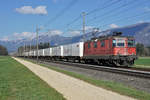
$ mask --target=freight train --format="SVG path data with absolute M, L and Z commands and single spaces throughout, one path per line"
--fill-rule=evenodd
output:
M 81 42 L 70 44 L 64 45 L 60 45 L 55 47 L 45 48 L 47 49 L 33 50 L 28 52 L 24 52 L 18 55 L 21 56 L 35 58 L 36 58 L 37 54 L 39 57 L 39 59 L 56 60 L 69 61 L 87 63 L 96 63 L 100 65 L 117 66 L 129 66 L 133 65 L 135 60 L 137 59 L 136 52 L 135 41 L 134 37 L 128 36 L 122 36 L 122 34 L 118 32 L 114 33 L 116 34 L 105 36 L 101 36 L 96 38 L 92 38 L 92 39 L 85 42 Z

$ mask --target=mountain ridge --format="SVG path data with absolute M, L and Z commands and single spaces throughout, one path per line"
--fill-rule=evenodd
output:
M 144 23 L 140 23 L 126 26 L 117 28 L 110 29 L 103 31 L 95 33 L 95 36 L 98 37 L 98 36 L 111 34 L 115 31 L 120 32 L 122 32 L 124 36 L 134 36 L 136 41 L 136 43 L 141 43 L 145 45 L 146 46 L 150 46 L 150 23 L 146 22 Z M 48 36 L 46 35 L 41 35 L 39 41 L 42 42 L 50 42 L 51 45 L 59 45 L 72 43 L 80 41 L 83 39 L 83 35 L 76 36 L 72 37 L 67 37 L 59 35 Z M 16 40 L 4 41 L 0 40 L 0 44 L 5 46 L 7 47 L 9 52 L 13 52 L 16 51 L 19 46 L 23 46 L 25 41 L 27 43 L 25 44 L 30 44 L 30 41 L 25 39 L 20 39 L 22 40 Z M 88 32 L 90 33 L 86 33 L 84 36 L 85 39 L 88 40 L 93 37 L 92 32 Z M 32 44 L 36 44 L 36 38 L 35 37 L 32 41 Z

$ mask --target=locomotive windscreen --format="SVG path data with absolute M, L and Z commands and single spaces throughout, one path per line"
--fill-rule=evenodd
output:
M 134 47 L 135 45 L 135 40 L 128 40 L 128 47 Z
M 117 47 L 115 46 L 120 47 L 124 47 L 125 45 L 125 39 L 123 38 L 115 38 L 117 39 L 113 39 L 113 47 Z

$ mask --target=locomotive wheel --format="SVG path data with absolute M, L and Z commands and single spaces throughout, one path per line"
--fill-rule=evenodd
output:
M 103 65 L 102 61 L 98 60 L 98 65 L 102 66 Z
M 131 65 L 129 61 L 124 60 L 122 65 L 120 66 L 125 67 L 130 67 Z
M 112 62 L 114 63 L 113 64 L 115 67 L 120 66 L 120 63 L 116 60 Z

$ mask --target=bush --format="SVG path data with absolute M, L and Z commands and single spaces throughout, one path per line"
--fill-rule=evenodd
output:
M 150 56 L 150 47 L 144 47 L 144 45 L 139 43 L 137 43 L 136 46 L 137 55 L 140 56 Z
M 5 46 L 0 45 L 0 55 L 8 55 L 8 53 L 7 48 L 3 47 Z

